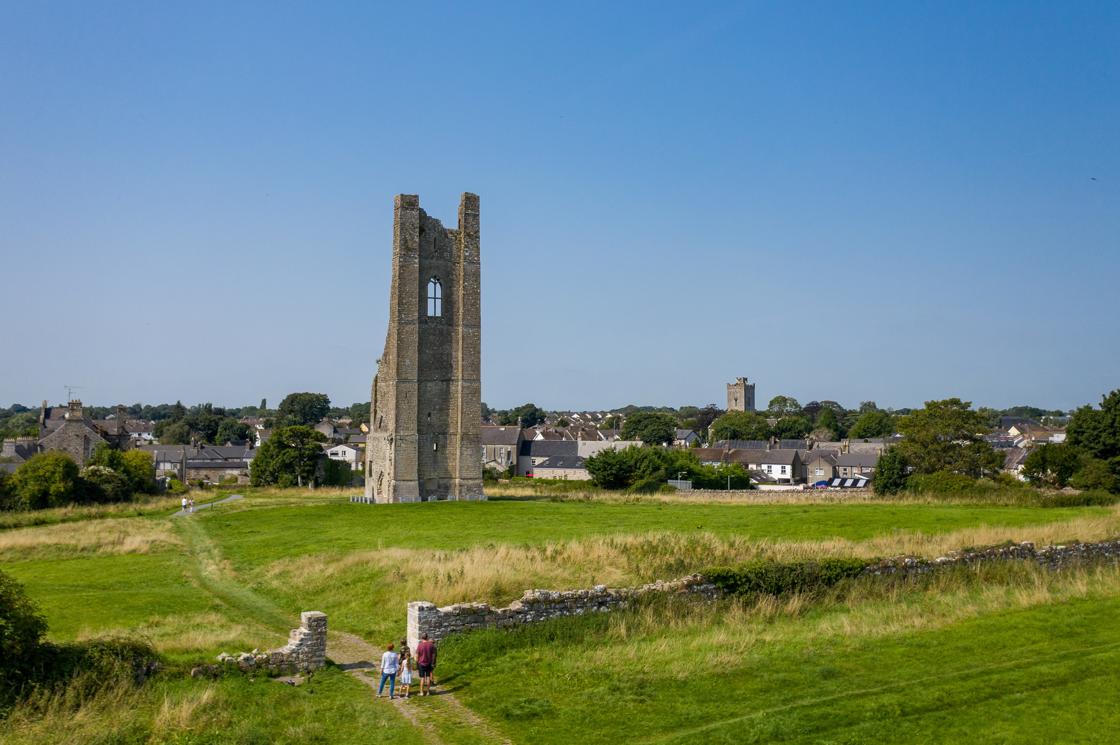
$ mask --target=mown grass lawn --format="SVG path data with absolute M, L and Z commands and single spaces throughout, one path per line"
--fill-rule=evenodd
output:
M 1115 690 L 1120 683 L 1120 599 L 1115 572 L 1108 580 L 1111 596 L 1060 598 L 1032 607 L 1010 607 L 905 633 L 821 633 L 821 621 L 851 612 L 847 609 L 776 621 L 760 635 L 717 614 L 690 625 L 641 620 L 628 629 L 626 618 L 567 619 L 534 629 L 477 633 L 443 645 L 442 678 L 468 705 L 503 728 L 517 742 L 550 743 L 582 742 L 827 743 L 1113 743 L 1120 726 Z M 908 612 L 925 613 L 920 602 Z
M 341 554 L 362 549 L 395 547 L 450 550 L 497 544 L 535 544 L 604 535 L 663 531 L 689 533 L 698 532 L 763 538 L 812 540 L 839 537 L 858 540 L 896 531 L 939 533 L 983 524 L 1011 526 L 1067 520 L 1075 516 L 1106 513 L 1106 508 L 1070 508 L 996 507 L 965 505 L 877 504 L 760 505 L 569 502 L 495 500 L 479 503 L 445 502 L 378 506 L 331 502 L 253 509 L 251 497 L 242 509 L 220 509 L 198 515 L 236 567 L 250 567 L 293 556 L 324 553 Z

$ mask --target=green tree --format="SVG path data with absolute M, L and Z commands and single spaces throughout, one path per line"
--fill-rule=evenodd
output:
M 898 493 L 906 486 L 909 470 L 909 466 L 905 457 L 897 446 L 888 448 L 880 455 L 872 481 L 872 485 L 875 493 L 885 495 Z
M 20 509 L 38 509 L 61 506 L 81 501 L 83 486 L 77 464 L 66 454 L 54 450 L 34 455 L 19 467 L 10 479 L 10 487 L 16 498 L 16 503 Z
M 817 417 L 815 427 L 826 429 L 834 433 L 838 436 L 840 432 L 840 424 L 835 411 L 832 408 L 822 407 Z
M 780 416 L 798 414 L 802 413 L 802 408 L 797 399 L 788 396 L 778 395 L 771 399 L 768 405 L 768 411 L 776 416 Z
M 22 586 L 5 572 L 0 571 L 0 710 L 14 699 L 32 679 L 37 665 L 42 638 L 47 629 L 46 621 L 32 601 L 27 596 Z
M 259 449 L 251 464 L 250 473 L 252 485 L 300 486 L 314 484 L 319 459 L 324 457 L 320 443 L 326 440 L 323 434 L 306 425 L 296 425 L 274 429 L 271 436 Z
M 674 440 L 678 422 L 672 415 L 664 413 L 639 411 L 629 416 L 624 423 L 621 433 L 622 440 L 639 440 L 648 445 L 671 444 Z
M 593 483 L 601 488 L 615 490 L 623 489 L 629 486 L 634 470 L 632 459 L 625 455 L 625 450 L 607 449 L 585 459 L 585 465 Z
M 1084 457 L 1081 467 L 1069 480 L 1069 485 L 1081 490 L 1100 489 L 1115 493 L 1120 493 L 1120 478 L 1107 461 Z
M 217 428 L 214 440 L 215 444 L 223 445 L 228 442 L 247 441 L 252 437 L 252 431 L 249 426 L 241 423 L 230 417 L 223 418 Z
M 95 447 L 86 464 L 88 466 L 102 466 L 115 471 L 122 471 L 123 453 L 119 450 L 106 443 L 99 443 Z
M 1068 485 L 1075 473 L 1079 471 L 1082 465 L 1082 455 L 1074 448 L 1064 444 L 1045 444 L 1031 450 L 1023 462 L 1022 473 L 1031 482 L 1051 487 L 1062 488 Z
M 134 449 L 122 453 L 120 473 L 127 479 L 132 494 L 141 493 L 153 493 L 157 490 L 154 476 L 154 463 L 152 455 L 148 451 Z
M 1086 406 L 1077 409 L 1071 417 L 1067 427 L 1067 442 L 1091 457 L 1106 460 L 1120 456 L 1120 390 L 1114 390 L 1103 397 L 1099 410 Z
M 368 424 L 370 420 L 371 402 L 367 401 L 352 404 L 349 408 L 349 415 L 352 420 L 352 426 L 357 427 L 362 423 Z
M 764 440 L 770 436 L 770 428 L 765 418 L 759 414 L 752 412 L 731 411 L 724 414 L 713 421 L 709 429 L 709 440 L 713 442 L 720 440 L 738 439 L 743 440 Z
M 982 416 L 971 409 L 971 404 L 956 397 L 939 401 L 928 401 L 923 409 L 918 409 L 899 419 L 898 428 L 904 438 L 896 447 L 915 473 L 924 474 L 940 471 L 948 471 L 976 478 L 997 473 L 1003 465 L 1003 457 L 982 439 L 981 435 L 987 428 Z
M 126 477 L 109 467 L 100 465 L 89 465 L 80 471 L 86 488 L 86 497 L 89 501 L 102 502 L 119 502 L 128 500 L 132 494 L 129 483 Z
M 191 432 L 189 427 L 185 422 L 181 421 L 164 420 L 157 423 L 154 429 L 153 433 L 161 445 L 172 445 L 176 444 L 187 445 L 191 443 Z
M 277 425 L 281 427 L 297 425 L 313 425 L 321 421 L 330 412 L 330 401 L 328 395 L 320 393 L 301 392 L 290 394 L 283 399 L 278 408 Z
M 808 418 L 801 416 L 792 415 L 781 417 L 776 423 L 774 429 L 774 435 L 781 439 L 800 439 L 805 437 L 809 433 L 812 428 L 812 424 Z
M 504 412 L 499 417 L 499 424 L 507 426 L 520 426 L 524 428 L 532 427 L 545 421 L 546 413 L 541 409 L 531 402 Z
M 602 427 L 604 429 L 612 430 L 620 428 L 623 421 L 622 417 L 618 414 L 611 414 L 603 420 Z
M 176 422 L 183 420 L 188 412 L 181 402 L 177 400 L 175 404 L 172 406 L 168 417 L 171 421 Z
M 887 412 L 879 410 L 870 410 L 861 414 L 847 434 L 850 439 L 865 439 L 883 437 L 893 434 L 895 426 L 894 418 Z

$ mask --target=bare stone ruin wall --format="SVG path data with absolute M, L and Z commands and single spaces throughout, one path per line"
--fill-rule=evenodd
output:
M 440 608 L 429 602 L 421 601 L 408 603 L 407 636 L 409 645 L 414 649 L 422 634 L 427 633 L 431 639 L 437 640 L 468 631 L 487 628 L 503 628 L 544 621 L 556 618 L 616 610 L 641 597 L 658 594 L 688 595 L 712 601 L 719 596 L 719 590 L 700 575 L 691 575 L 674 581 L 660 581 L 633 588 L 608 588 L 602 584 L 589 589 L 567 591 L 527 590 L 520 599 L 503 608 L 492 608 L 486 603 L 463 603 Z
M 675 580 L 656 582 L 633 588 L 608 588 L 600 584 L 591 589 L 564 591 L 529 590 L 517 601 L 504 608 L 492 608 L 486 603 L 464 603 L 441 607 L 425 601 L 409 602 L 407 612 L 407 636 L 409 645 L 414 649 L 422 634 L 427 633 L 431 639 L 438 640 L 457 634 L 485 628 L 505 628 L 550 620 L 556 618 L 617 610 L 637 598 L 657 594 L 683 595 L 706 601 L 718 599 L 723 592 L 699 573 Z M 898 557 L 869 564 L 862 571 L 862 576 L 891 576 L 921 574 L 956 566 L 968 566 L 993 561 L 1033 561 L 1045 568 L 1055 570 L 1087 563 L 1105 561 L 1120 561 L 1120 539 L 1091 543 L 1049 546 L 1038 549 L 1029 542 L 958 552 L 931 560 L 912 557 Z
M 265 652 L 255 650 L 235 656 L 223 653 L 218 656 L 219 662 L 230 665 L 235 664 L 243 671 L 259 669 L 280 673 L 309 672 L 323 668 L 326 662 L 327 628 L 327 615 L 318 611 L 301 612 L 301 624 L 299 628 L 291 630 L 288 644 L 278 649 Z
M 1090 543 L 1045 546 L 1037 550 L 1033 543 L 1029 542 L 958 552 L 931 560 L 908 557 L 899 557 L 885 560 L 868 565 L 863 571 L 864 576 L 884 576 L 904 574 L 923 574 L 947 567 L 976 565 L 985 562 L 1023 560 L 1036 562 L 1042 567 L 1055 570 L 1090 562 L 1120 560 L 1120 539 Z

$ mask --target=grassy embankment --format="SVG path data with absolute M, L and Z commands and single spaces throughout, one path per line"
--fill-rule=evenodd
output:
M 219 652 L 280 644 L 299 610 L 318 608 L 330 614 L 332 627 L 357 633 L 374 642 L 397 638 L 403 631 L 404 602 L 411 599 L 508 601 L 530 586 L 575 587 L 600 582 L 627 584 L 757 557 L 874 556 L 908 552 L 933 556 L 955 547 L 1025 539 L 1047 542 L 1120 535 L 1120 513 L 1111 508 L 1052 509 L 914 504 L 695 504 L 666 499 L 570 501 L 495 501 L 490 503 L 371 506 L 346 504 L 344 493 L 265 492 L 183 519 L 157 514 L 0 531 L 0 560 L 46 611 L 54 639 L 74 639 L 114 632 L 141 632 L 174 661 L 202 660 Z M 316 707 L 306 708 L 307 690 L 234 679 L 209 683 L 168 678 L 131 695 L 134 700 L 119 726 L 134 733 L 177 732 L 201 741 L 234 726 L 273 734 L 270 739 L 299 739 L 297 732 L 272 721 L 270 710 L 290 712 L 286 722 L 310 736 L 345 742 L 350 724 L 331 723 L 319 715 L 349 700 L 360 701 L 367 726 L 387 734 L 407 726 L 387 708 L 373 709 L 360 684 L 333 671 L 323 676 Z M 588 697 L 580 690 L 560 696 L 548 686 L 581 666 L 581 647 L 558 640 L 554 648 L 534 647 L 535 632 L 526 632 L 525 643 L 502 637 L 509 654 L 495 654 L 493 648 L 448 647 L 449 666 L 459 670 L 462 697 L 509 730 L 534 741 L 533 724 L 550 720 L 564 732 L 567 719 Z M 792 638 L 811 639 L 814 634 L 801 616 L 766 620 L 750 609 L 733 607 L 720 612 L 690 610 L 686 628 L 669 627 L 663 614 L 627 614 L 571 627 L 606 650 L 634 646 L 625 659 L 644 660 L 643 645 L 668 650 L 676 638 L 695 638 L 691 648 L 699 655 L 737 628 L 744 634 L 785 623 Z M 520 648 L 550 662 L 536 693 L 512 696 L 506 677 L 519 663 Z M 54 717 L 34 723 L 17 717 L 5 728 L 32 742 Z M 503 708 L 522 698 L 549 702 L 536 720 L 532 700 L 516 711 Z M 811 684 L 791 679 L 802 695 L 816 690 Z M 750 659 L 732 675 L 752 677 Z M 901 649 L 925 642 L 897 637 Z M 493 689 L 505 691 L 497 703 L 486 695 Z M 633 676 L 619 669 L 622 690 Z M 83 709 L 96 722 L 97 702 Z M 724 703 L 736 714 L 744 709 L 729 699 Z M 621 638 L 616 623 L 632 624 Z M 69 739 L 80 742 L 94 739 L 80 733 Z M 666 679 L 664 694 L 680 684 Z M 671 728 L 676 715 L 659 725 Z M 486 634 L 469 643 L 485 644 Z

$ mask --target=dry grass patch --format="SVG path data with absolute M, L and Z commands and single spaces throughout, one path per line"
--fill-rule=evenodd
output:
M 646 670 L 650 660 L 661 660 L 672 652 L 686 658 L 699 654 L 707 663 L 736 668 L 762 647 L 786 643 L 818 644 L 841 638 L 883 638 L 920 631 L 941 629 L 966 620 L 1002 611 L 1030 608 L 1082 599 L 1120 596 L 1120 567 L 1113 565 L 1091 566 L 1055 572 L 1025 562 L 1009 566 L 949 572 L 914 583 L 889 584 L 866 582 L 846 589 L 843 597 L 812 599 L 799 595 L 728 601 L 718 604 L 691 604 L 677 612 L 666 612 L 666 605 L 655 603 L 631 613 L 612 616 L 607 633 L 611 642 L 594 653 L 588 664 L 617 665 L 625 661 L 626 668 L 658 673 L 657 664 Z
M 82 629 L 75 637 L 79 641 L 109 636 L 141 636 L 161 653 L 177 654 L 203 652 L 210 652 L 216 649 L 227 651 L 242 651 L 274 642 L 278 646 L 283 643 L 283 637 L 271 629 L 253 622 L 247 622 L 242 618 L 235 620 L 219 613 L 209 612 L 183 615 L 156 616 L 139 625 L 119 628 Z
M 605 536 L 531 546 L 493 545 L 446 551 L 393 548 L 360 551 L 340 556 L 330 554 L 281 560 L 270 565 L 264 575 L 268 584 L 303 587 L 309 591 L 329 594 L 333 586 L 359 577 L 389 588 L 392 602 L 425 599 L 441 605 L 464 601 L 509 602 L 531 588 L 568 589 L 603 584 L 621 586 L 670 578 L 716 566 L 732 566 L 754 559 L 793 561 L 832 557 L 881 558 L 905 554 L 933 558 L 961 548 L 990 545 L 1011 541 L 1032 541 L 1039 545 L 1112 538 L 1120 535 L 1120 508 L 1111 508 L 1107 514 L 1050 524 L 1016 527 L 980 527 L 933 535 L 909 531 L 862 541 L 835 539 L 820 541 L 788 541 L 718 536 L 714 534 L 653 533 L 627 536 Z
M 181 541 L 174 533 L 166 521 L 130 519 L 101 519 L 103 520 L 77 522 L 16 529 L 0 533 L 0 559 L 11 561 L 35 558 L 63 558 L 82 555 L 145 554 L 181 545 Z

